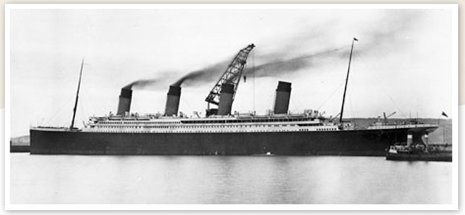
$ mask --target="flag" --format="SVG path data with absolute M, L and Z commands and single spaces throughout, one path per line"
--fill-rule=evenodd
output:
M 449 116 L 444 112 L 443 111 L 441 115 L 447 117 Z
M 358 41 L 358 39 L 354 37 L 353 39 L 356 41 Z

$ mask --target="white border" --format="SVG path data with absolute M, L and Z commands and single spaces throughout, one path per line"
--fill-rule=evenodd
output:
M 18 9 L 215 9 L 276 9 L 280 10 L 285 9 L 457 9 L 458 12 L 458 4 L 5 4 L 5 10 Z
M 459 77 L 459 49 L 459 35 L 458 28 L 459 30 L 458 15 L 458 4 L 454 11 L 451 18 L 452 28 L 452 38 L 451 38 L 453 50 L 452 51 L 452 65 L 453 65 L 451 73 L 452 77 L 457 77 L 457 80 L 452 79 L 452 85 L 453 95 L 451 105 L 453 113 L 452 118 L 452 136 L 453 158 L 452 181 L 452 194 L 453 196 L 452 201 L 452 205 L 455 205 L 457 211 L 459 209 L 458 204 L 459 189 L 458 184 L 459 175 L 458 171 L 459 153 L 459 146 L 461 142 L 459 142 L 459 109 L 458 111 L 459 106 L 458 102 L 459 98 L 459 88 L 458 88 L 460 80 Z
M 4 124 L 5 131 L 4 135 L 5 139 L 4 143 L 5 149 L 4 154 L 5 152 L 5 186 L 4 184 L 5 192 L 4 196 L 5 202 L 5 209 L 7 209 L 10 204 L 10 178 L 11 180 L 10 171 L 10 143 L 9 145 L 10 139 L 10 134 L 11 136 L 10 127 L 11 123 L 10 118 L 10 86 L 10 36 L 9 32 L 10 26 L 10 8 L 5 4 L 5 21 L 4 25 L 5 27 L 4 36 L 5 40 L 4 44 L 5 50 L 4 48 L 5 58 L 4 62 L 5 67 L 4 74 L 5 79 L 4 88 L 5 86 L 4 93 L 5 91 L 4 99 L 5 103 Z
M 458 77 L 458 4 L 365 4 L 254 4 L 5 4 L 5 136 L 5 209 L 8 210 L 458 210 L 458 136 L 458 80 L 452 83 L 453 92 L 452 97 L 456 99 L 452 101 L 453 111 L 451 115 L 453 120 L 453 141 L 452 204 L 446 204 L 327 204 L 298 204 L 294 205 L 272 204 L 12 204 L 10 201 L 10 147 L 9 143 L 10 137 L 10 45 L 10 37 L 9 33 L 10 25 L 10 11 L 13 9 L 207 9 L 211 10 L 220 9 L 447 9 L 452 11 L 452 27 L 453 67 L 451 73 L 452 77 Z
M 271 210 L 278 211 L 325 210 L 337 211 L 352 210 L 362 211 L 375 210 L 391 210 L 395 211 L 416 210 L 432 210 L 436 211 L 453 210 L 458 210 L 458 208 L 451 208 L 451 206 L 446 204 L 442 205 L 428 204 L 11 204 L 6 206 L 6 210 L 173 210 L 182 211 L 187 210 L 200 211 L 215 211 L 220 210 L 243 211 Z

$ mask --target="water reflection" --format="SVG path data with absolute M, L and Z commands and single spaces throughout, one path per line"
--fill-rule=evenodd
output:
M 25 154 L 12 154 L 11 159 L 11 199 L 13 203 L 244 203 L 291 203 L 298 204 L 327 203 L 406 203 L 451 203 L 452 163 L 432 162 L 397 162 L 387 161 L 382 157 L 293 156 L 112 156 L 37 156 Z

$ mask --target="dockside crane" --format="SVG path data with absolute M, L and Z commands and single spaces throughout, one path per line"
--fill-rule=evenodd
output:
M 246 47 L 240 50 L 229 65 L 226 70 L 220 78 L 216 83 L 208 95 L 205 100 L 207 103 L 207 116 L 209 115 L 216 114 L 217 108 L 210 108 L 210 104 L 218 106 L 220 101 L 221 87 L 225 84 L 230 84 L 234 86 L 233 94 L 232 99 L 234 99 L 235 93 L 239 84 L 246 61 L 249 54 L 255 46 L 254 44 L 251 44 Z
M 387 113 L 383 112 L 384 121 L 387 125 L 388 121 L 388 118 L 396 114 L 396 112 L 390 113 L 392 114 L 387 115 L 385 114 Z

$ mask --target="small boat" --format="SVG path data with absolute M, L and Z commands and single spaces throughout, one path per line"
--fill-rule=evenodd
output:
M 449 149 L 451 145 L 445 144 L 437 144 L 433 145 L 421 144 L 411 144 L 408 140 L 406 145 L 392 145 L 389 149 L 386 154 L 386 160 L 409 161 L 445 161 L 452 162 L 452 150 Z

